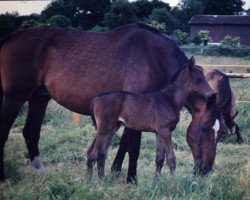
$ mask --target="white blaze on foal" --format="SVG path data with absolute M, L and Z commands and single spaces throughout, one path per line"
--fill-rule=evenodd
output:
M 213 127 L 215 134 L 215 141 L 216 143 L 217 136 L 220 126 L 219 120 L 217 119 L 216 118 L 215 125 L 214 123 Z

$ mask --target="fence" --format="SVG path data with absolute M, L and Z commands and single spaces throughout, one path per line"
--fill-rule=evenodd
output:
M 242 47 L 234 47 L 236 48 L 221 46 L 222 45 L 217 46 L 213 45 L 215 46 L 182 46 L 181 49 L 187 53 L 190 53 L 196 55 L 215 56 L 222 56 L 241 57 L 246 57 L 250 59 L 250 47 L 246 46 Z

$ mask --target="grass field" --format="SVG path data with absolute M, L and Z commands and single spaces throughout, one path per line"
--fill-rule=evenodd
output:
M 95 131 L 88 117 L 84 117 L 79 128 L 71 122 L 71 113 L 54 102 L 50 102 L 47 112 L 44 124 L 41 132 L 40 149 L 46 171 L 46 174 L 39 175 L 32 172 L 30 162 L 27 156 L 27 152 L 21 132 L 25 119 L 26 114 L 25 109 L 16 121 L 11 131 L 5 150 L 5 164 L 7 178 L 6 182 L 0 184 L 0 199 L 21 199 L 25 200 L 38 199 L 129 199 L 150 199 L 154 200 L 181 199 L 218 199 L 229 200 L 250 199 L 250 102 L 250 92 L 249 88 L 250 84 L 250 79 L 231 79 L 231 86 L 237 95 L 237 99 L 245 102 L 237 102 L 237 108 L 240 114 L 238 116 L 237 121 L 240 127 L 245 143 L 241 145 L 236 144 L 236 136 L 226 135 L 218 145 L 217 152 L 215 171 L 206 177 L 196 177 L 192 176 L 193 160 L 190 151 L 185 139 L 186 129 L 190 121 L 190 116 L 185 109 L 182 110 L 180 122 L 174 132 L 173 136 L 175 151 L 177 158 L 177 166 L 176 175 L 174 179 L 170 181 L 167 167 L 164 167 L 162 178 L 158 183 L 154 181 L 155 136 L 151 133 L 144 133 L 142 139 L 141 152 L 138 164 L 138 186 L 126 184 L 127 158 L 125 160 L 121 174 L 110 174 L 110 168 L 113 160 L 116 154 L 122 129 L 119 130 L 117 135 L 113 138 L 112 146 L 109 151 L 106 167 L 106 177 L 102 183 L 98 182 L 96 176 L 97 172 L 95 168 L 95 175 L 92 183 L 88 184 L 85 177 L 86 169 L 86 152 L 95 135 Z M 197 64 L 242 64 L 242 63 L 250 65 L 250 61 L 236 59 L 196 56 Z M 240 72 L 247 69 L 232 68 L 233 72 Z

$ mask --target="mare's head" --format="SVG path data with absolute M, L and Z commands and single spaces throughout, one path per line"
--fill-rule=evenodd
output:
M 194 174 L 199 174 L 203 175 L 212 170 L 214 164 L 216 153 L 216 149 L 217 143 L 221 136 L 223 135 L 225 128 L 221 111 L 216 104 L 216 94 L 214 94 L 207 100 L 201 98 L 199 99 L 194 99 L 194 103 L 195 103 L 197 107 L 192 109 L 192 121 L 189 126 L 187 132 L 187 141 L 190 147 L 195 161 Z
M 211 97 L 214 93 L 208 84 L 206 80 L 204 75 L 203 70 L 201 67 L 196 65 L 193 57 L 191 57 L 188 62 L 188 67 L 183 70 L 183 73 L 180 73 L 179 80 L 179 84 L 185 86 L 185 91 L 187 92 L 187 96 L 191 96 L 189 95 L 196 96 L 201 96 L 205 98 L 207 98 Z

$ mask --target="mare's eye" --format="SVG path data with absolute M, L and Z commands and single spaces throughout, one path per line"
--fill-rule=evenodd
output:
M 194 81 L 199 84 L 200 83 L 202 82 L 202 78 L 194 78 Z
M 202 125 L 201 128 L 202 132 L 208 132 L 209 128 L 205 125 Z

